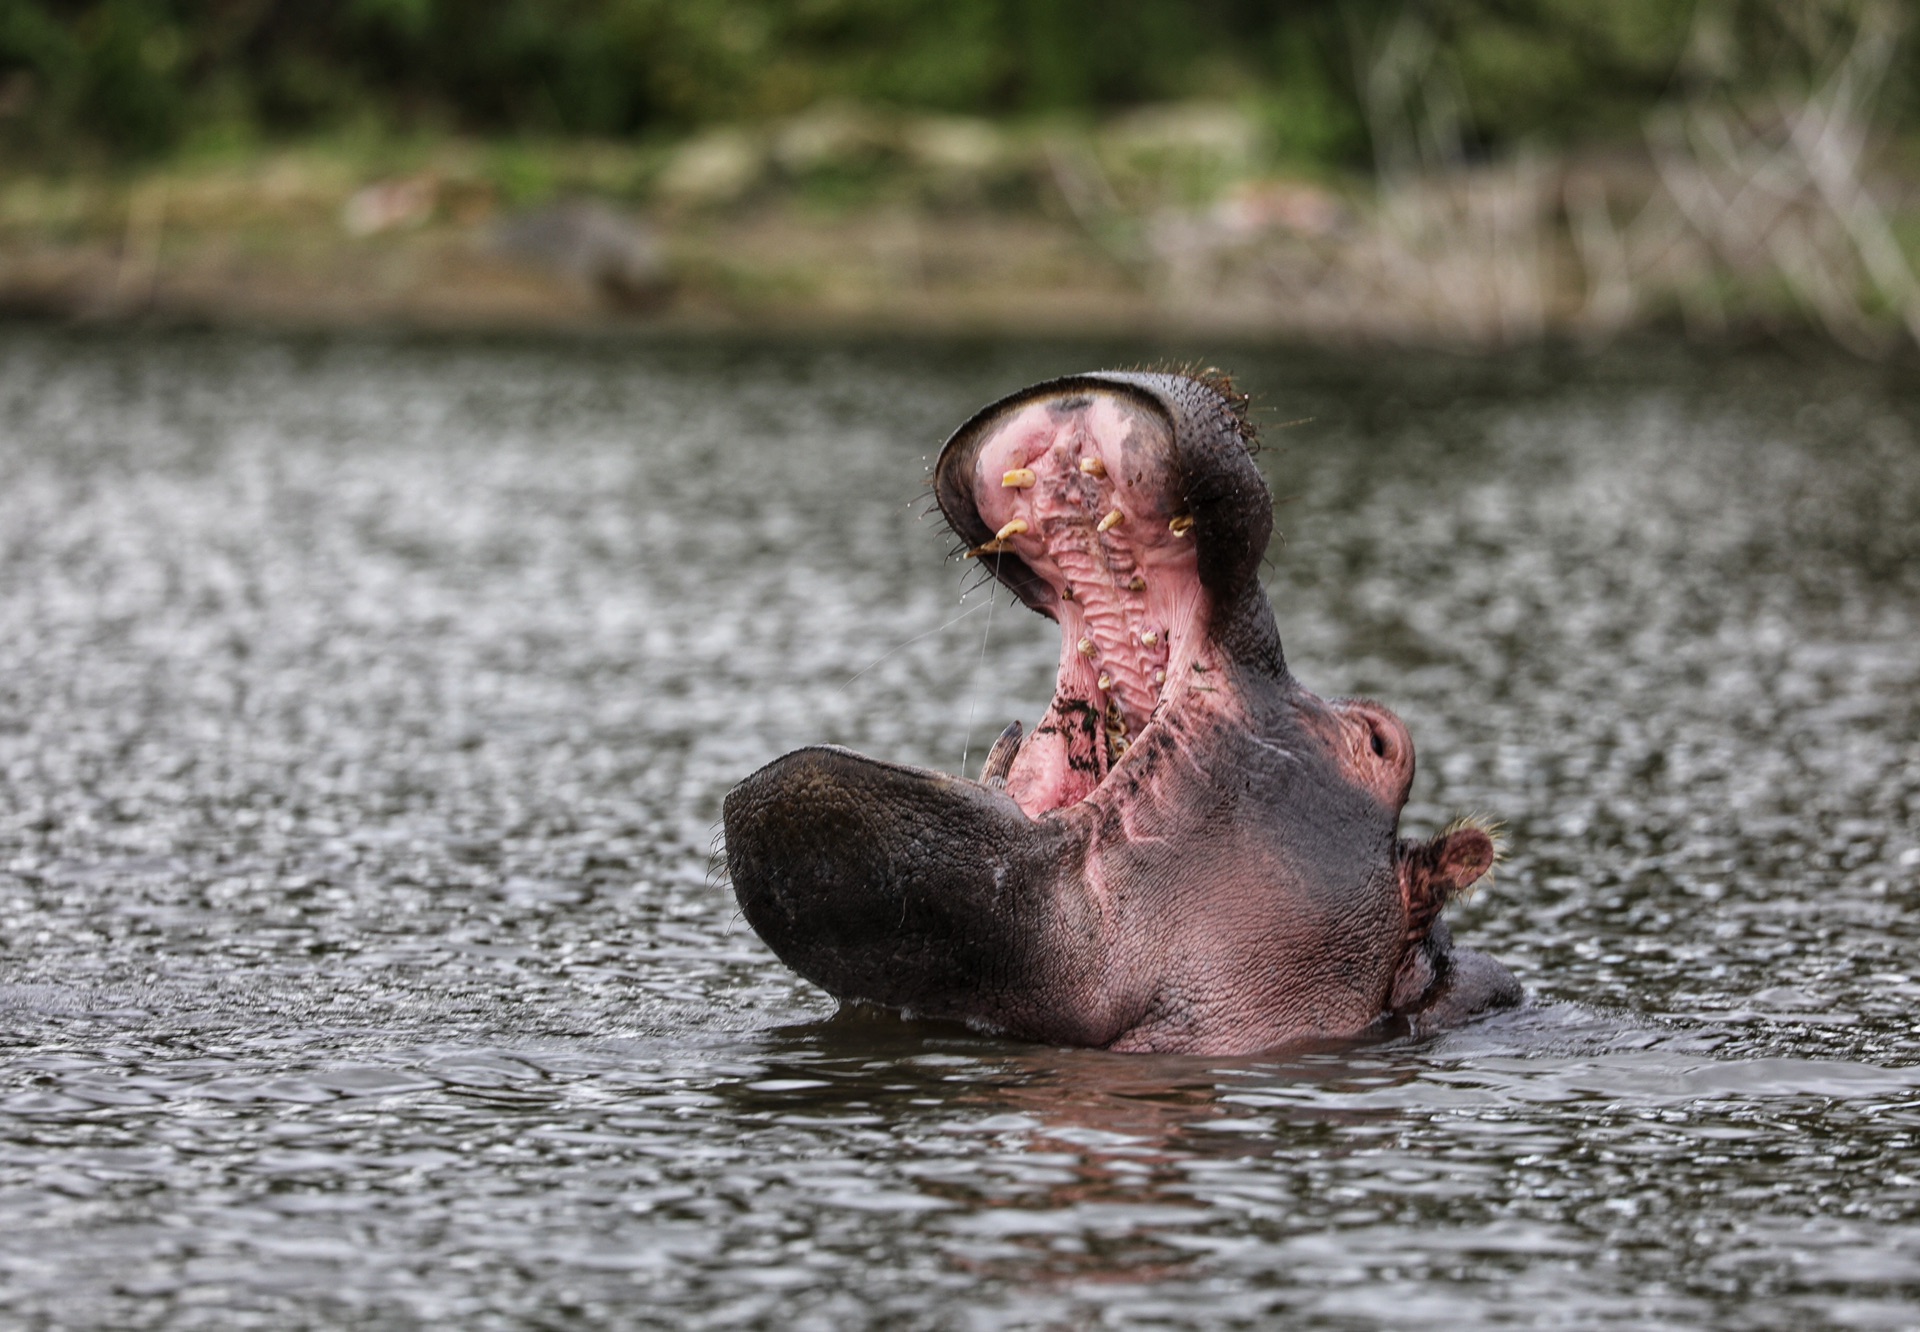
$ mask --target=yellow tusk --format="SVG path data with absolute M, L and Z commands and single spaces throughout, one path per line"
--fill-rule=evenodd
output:
M 1036 483 L 1036 474 L 1033 469 L 1021 467 L 1006 471 L 1003 477 L 1003 487 L 1024 489 L 1033 487 Z
M 1086 475 L 1097 478 L 1104 478 L 1107 474 L 1107 470 L 1102 459 L 1097 456 L 1088 456 L 1081 459 L 1078 465 L 1081 472 Z
M 995 542 L 1003 542 L 1011 537 L 1026 533 L 1030 529 L 1025 519 L 1015 518 L 1003 525 L 996 533 L 994 538 Z
M 1183 537 L 1191 531 L 1195 520 L 1189 515 L 1177 515 L 1169 521 L 1169 529 L 1175 537 Z
M 1124 519 L 1124 514 L 1119 509 L 1114 509 L 1106 514 L 1097 524 L 1096 529 L 1098 533 L 1105 533 L 1121 523 Z

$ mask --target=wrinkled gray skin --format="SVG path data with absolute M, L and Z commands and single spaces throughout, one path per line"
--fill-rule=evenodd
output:
M 1099 373 L 1036 386 L 983 410 L 947 443 L 935 473 L 936 497 L 950 525 L 972 547 L 991 540 L 973 460 L 989 434 L 1025 403 L 1070 415 L 1080 390 L 1119 396 L 1157 425 L 1144 431 L 1174 510 L 1188 514 L 1205 608 L 1192 627 L 1200 647 L 1194 671 L 1168 681 L 1148 723 L 1084 799 L 1031 817 L 1001 788 L 825 746 L 792 752 L 744 780 L 725 799 L 725 860 L 748 922 L 786 963 L 833 995 L 1055 1044 L 1225 1054 L 1394 1030 L 1432 1030 L 1520 1000 L 1518 984 L 1491 958 L 1452 945 L 1439 911 L 1492 865 L 1492 840 L 1472 826 L 1418 844 L 1399 838 L 1398 820 L 1413 773 L 1412 745 L 1399 721 L 1375 703 L 1321 700 L 1291 676 L 1257 571 L 1271 532 L 1272 505 L 1232 403 L 1210 385 L 1179 375 Z M 1058 619 L 1057 590 L 1013 553 L 988 566 L 1027 605 Z

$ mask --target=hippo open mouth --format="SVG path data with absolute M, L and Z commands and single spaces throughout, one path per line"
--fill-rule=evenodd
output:
M 1414 768 L 1412 740 L 1396 716 L 1370 701 L 1320 699 L 1291 677 L 1257 572 L 1271 533 L 1272 501 L 1251 457 L 1252 431 L 1228 384 L 1181 375 L 1099 372 L 1038 384 L 985 408 L 951 437 L 935 465 L 935 496 L 949 524 L 996 579 L 1063 631 L 1055 699 L 1029 735 L 1014 723 L 991 749 L 978 782 L 817 746 L 783 757 L 742 782 L 725 800 L 726 863 L 746 919 L 784 961 L 837 997 L 963 1020 L 1031 1039 L 1133 1050 L 1249 1052 L 1306 1040 L 1356 1036 L 1400 1021 L 1425 1029 L 1518 1001 L 1518 986 L 1496 962 L 1451 944 L 1440 910 L 1492 866 L 1494 845 L 1484 829 L 1463 825 L 1421 844 L 1397 835 Z

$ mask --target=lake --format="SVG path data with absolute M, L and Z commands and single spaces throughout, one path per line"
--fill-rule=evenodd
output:
M 1920 379 L 1790 348 L 1716 354 L 1665 344 L 1481 360 L 1270 349 L 915 342 L 455 341 L 11 328 L 0 340 L 0 1323 L 24 1327 L 1468 1328 L 1920 1328 Z M 980 587 L 928 510 L 925 470 L 946 431 L 1000 393 L 1072 369 L 1212 355 L 1255 393 L 1281 532 L 1265 574 L 1294 672 L 1320 693 L 1377 696 L 1407 720 L 1421 759 L 1405 829 L 1423 836 L 1470 812 L 1504 821 L 1509 850 L 1493 881 L 1451 912 L 1456 937 L 1506 961 L 1530 991 L 1528 1006 L 1444 1036 L 1222 1060 L 1048 1049 L 870 1015 L 842 1020 L 748 931 L 715 867 L 720 801 L 731 784 L 783 751 L 821 741 L 953 771 L 1052 695 L 1053 627 Z

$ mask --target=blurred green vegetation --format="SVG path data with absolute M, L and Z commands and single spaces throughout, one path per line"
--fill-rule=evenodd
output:
M 1781 81 L 1806 80 L 1805 53 L 1828 49 L 1816 28 L 1857 21 L 1859 5 L 1840 0 L 1244 0 L 105 0 L 0 0 L 0 146 L 48 165 L 84 157 L 118 159 L 316 134 L 418 135 L 424 133 L 662 138 L 718 124 L 762 120 L 832 101 L 989 117 L 1096 116 L 1137 105 L 1196 98 L 1237 101 L 1267 130 L 1274 158 L 1330 166 L 1367 165 L 1382 111 L 1377 62 L 1409 15 L 1456 88 L 1466 150 L 1494 154 L 1523 141 L 1554 145 L 1636 135 L 1650 107 L 1701 80 L 1764 98 Z M 1909 42 L 1882 110 L 1907 129 L 1920 117 L 1920 59 Z

